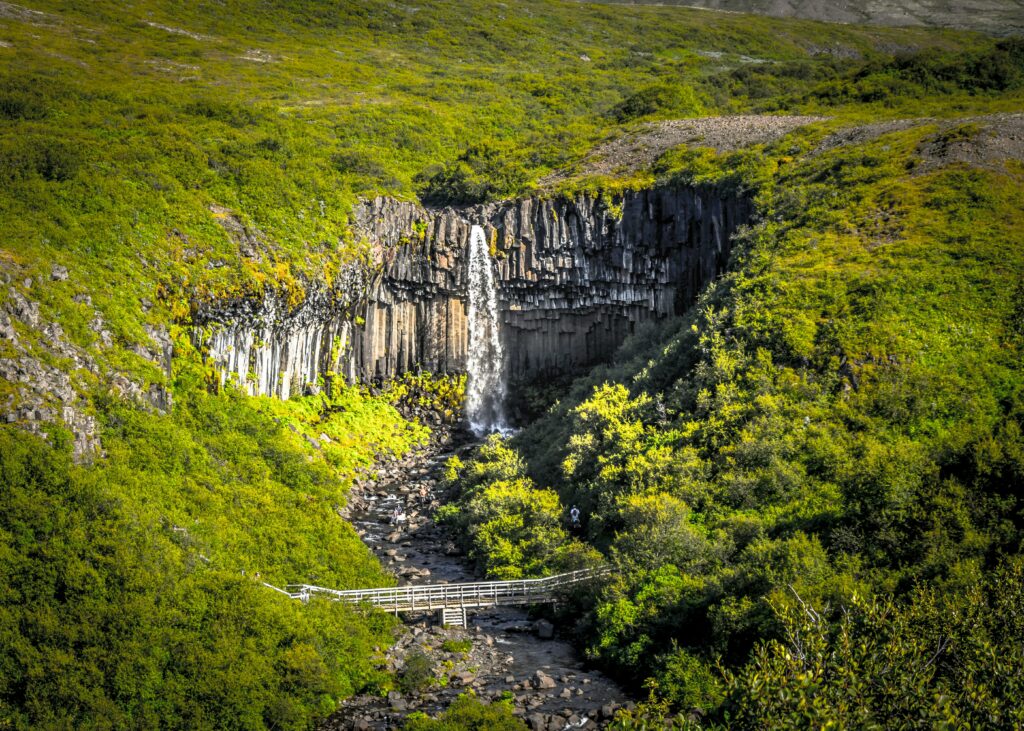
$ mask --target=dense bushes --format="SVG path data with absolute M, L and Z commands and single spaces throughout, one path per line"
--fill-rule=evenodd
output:
M 720 108 L 738 110 L 751 106 L 762 111 L 780 111 L 806 105 L 819 109 L 821 105 L 878 104 L 906 109 L 909 113 L 920 114 L 929 97 L 997 94 L 1020 89 L 1024 83 L 1024 53 L 1021 40 L 1010 38 L 997 42 L 986 48 L 957 53 L 935 48 L 909 50 L 895 55 L 870 54 L 863 60 L 841 62 L 837 59 L 770 61 L 763 63 L 749 63 L 711 75 L 701 81 L 700 89 Z
M 467 491 L 464 514 L 483 515 L 503 497 L 474 487 L 481 474 L 487 484 L 527 488 L 533 480 L 537 502 L 556 489 L 562 506 L 574 502 L 584 509 L 587 537 L 618 569 L 594 606 L 578 617 L 589 655 L 628 683 L 649 676 L 657 699 L 749 727 L 826 724 L 852 707 L 862 708 L 864 724 L 890 725 L 918 713 L 937 722 L 975 723 L 981 715 L 1010 719 L 1016 682 L 960 693 L 1000 670 L 971 642 L 1016 642 L 1020 629 L 999 624 L 1015 594 L 998 595 L 992 568 L 1021 551 L 1024 484 L 1024 370 L 1015 325 L 1020 296 L 1022 211 L 1016 175 L 953 168 L 908 178 L 909 161 L 931 133 L 919 129 L 785 163 L 766 155 L 761 165 L 780 167 L 759 193 L 763 222 L 740 234 L 733 271 L 706 293 L 692 312 L 624 345 L 617 362 L 578 382 L 561 402 L 498 451 L 493 443 L 461 470 Z M 786 642 L 807 606 L 822 610 L 821 655 L 847 658 L 811 677 Z M 919 618 L 941 606 L 966 654 L 927 666 L 939 626 Z M 876 678 L 889 658 L 904 661 L 906 674 Z M 494 550 L 507 526 L 501 524 L 476 550 Z
M 403 414 L 410 418 L 415 417 L 425 411 L 438 416 L 446 423 L 453 424 L 462 418 L 466 379 L 465 375 L 455 375 L 435 376 L 428 372 L 404 374 L 387 383 L 384 394 Z
M 431 168 L 417 175 L 416 180 L 420 197 L 423 202 L 433 205 L 466 205 L 522 195 L 530 181 L 530 176 L 522 159 L 524 153 L 520 147 L 509 142 L 488 140 L 468 148 L 454 160 L 442 166 Z
M 1019 39 L 1006 39 L 995 44 L 993 48 L 962 54 L 954 54 L 931 49 L 866 62 L 860 68 L 823 83 L 809 91 L 806 98 L 834 103 L 843 102 L 893 102 L 900 97 L 908 99 L 930 94 L 949 94 L 961 92 L 980 94 L 1019 89 L 1024 83 L 1024 43 Z
M 726 717 L 731 728 L 772 729 L 841 726 L 864 728 L 935 727 L 1017 728 L 1024 722 L 1024 711 L 1018 701 L 1024 691 L 1024 623 L 1024 572 L 1019 561 L 1001 566 L 984 580 L 964 588 L 963 594 L 945 595 L 929 588 L 916 589 L 903 603 L 888 598 L 869 600 L 857 598 L 841 613 L 822 611 L 803 603 L 780 610 L 785 638 L 760 647 L 749 666 L 727 677 Z
M 697 116 L 703 112 L 703 106 L 692 89 L 684 84 L 659 83 L 643 87 L 627 97 L 611 110 L 610 114 L 616 121 L 623 123 L 654 115 L 681 117 Z
M 30 136 L 25 138 L 0 140 L 0 177 L 9 181 L 20 179 L 35 175 L 48 182 L 63 182 L 71 179 L 82 165 L 82 153 L 74 146 L 64 141 L 41 137 Z
M 402 731 L 524 731 L 528 728 L 523 721 L 512 714 L 512 707 L 510 703 L 499 701 L 488 704 L 481 701 L 471 694 L 461 694 L 447 710 L 436 719 L 432 719 L 420 713 L 411 714 Z
M 391 619 L 324 602 L 301 605 L 261 585 L 315 580 L 330 586 L 378 585 L 388 580 L 350 527 L 334 511 L 344 501 L 343 480 L 355 459 L 367 463 L 377 449 L 404 449 L 417 434 L 404 426 L 392 434 L 388 420 L 401 425 L 395 412 L 368 407 L 350 393 L 344 418 L 307 400 L 291 404 L 263 402 L 282 416 L 274 417 L 244 397 L 182 394 L 174 418 L 146 414 L 112 400 L 103 402 L 105 461 L 93 467 L 72 466 L 68 453 L 11 428 L 0 429 L 0 607 L 0 722 L 17 728 L 70 727 L 307 728 L 311 719 L 331 713 L 339 699 L 377 681 L 373 647 L 389 642 Z M 332 442 L 316 452 L 306 440 L 306 431 L 332 434 Z M 282 417 L 298 430 L 283 428 Z
M 517 454 L 506 446 L 500 436 L 494 435 L 485 443 L 470 466 L 463 465 L 456 456 L 447 465 L 447 480 L 459 487 L 462 507 L 446 506 L 439 511 L 439 518 L 453 527 L 482 572 L 497 579 L 506 580 L 543 576 L 549 570 L 566 571 L 584 568 L 599 561 L 597 556 L 579 543 L 571 540 L 567 528 L 567 511 L 554 491 L 536 489 L 532 481 L 522 476 L 523 463 Z

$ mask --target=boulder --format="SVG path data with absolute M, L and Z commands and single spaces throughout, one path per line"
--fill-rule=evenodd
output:
M 535 713 L 527 716 L 525 720 L 531 731 L 546 731 L 548 726 L 548 718 L 543 714 Z
M 541 670 L 537 670 L 534 675 L 533 687 L 539 690 L 554 689 L 552 688 L 558 687 L 556 681 Z

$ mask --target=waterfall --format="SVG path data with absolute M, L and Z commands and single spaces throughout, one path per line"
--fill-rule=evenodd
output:
M 503 409 L 505 386 L 503 375 L 504 359 L 500 336 L 496 286 L 485 234 L 481 226 L 473 225 L 471 231 L 469 250 L 468 325 L 468 343 L 466 413 L 472 430 L 478 437 L 490 432 L 507 430 Z

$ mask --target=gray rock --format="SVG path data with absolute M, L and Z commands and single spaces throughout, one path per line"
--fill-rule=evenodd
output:
M 391 198 L 377 198 L 356 208 L 356 230 L 371 243 L 373 266 L 354 265 L 342 273 L 331 291 L 311 289 L 304 303 L 295 308 L 273 295 L 262 301 L 206 303 L 195 313 L 199 327 L 217 326 L 208 344 L 211 360 L 224 373 L 246 380 L 250 369 L 255 373 L 254 390 L 261 395 L 289 396 L 316 382 L 314 377 L 332 371 L 351 381 L 392 377 L 420 366 L 437 374 L 464 371 L 466 363 L 466 326 L 467 247 L 472 224 L 481 224 L 495 251 L 509 377 L 516 382 L 544 372 L 571 373 L 608 358 L 639 323 L 671 316 L 688 307 L 707 283 L 724 270 L 729 257 L 733 231 L 748 219 L 753 208 L 746 197 L 723 194 L 709 187 L 670 187 L 626 193 L 613 209 L 606 199 L 582 193 L 574 198 L 535 198 L 463 208 L 428 209 Z M 230 234 L 252 246 L 259 237 L 226 214 Z M 346 343 L 340 352 L 333 343 Z
M 39 310 L 39 304 L 28 299 L 13 287 L 9 289 L 9 295 L 8 306 L 12 315 L 31 328 L 38 328 L 40 323 Z
M 51 268 L 50 277 L 52 281 L 66 281 L 69 277 L 68 269 L 64 266 L 55 264 Z
M 538 638 L 546 640 L 553 639 L 554 635 L 554 627 L 552 623 L 544 619 L 540 619 L 535 622 L 533 626 L 534 631 Z
M 546 731 L 549 719 L 544 714 L 538 713 L 534 713 L 527 716 L 525 720 L 531 731 Z
M 17 332 L 10 318 L 6 313 L 0 312 L 0 339 L 11 341 L 12 343 L 17 344 L 18 342 Z
M 537 670 L 534 675 L 533 687 L 539 690 L 552 689 L 556 687 L 557 685 L 556 681 L 541 670 Z

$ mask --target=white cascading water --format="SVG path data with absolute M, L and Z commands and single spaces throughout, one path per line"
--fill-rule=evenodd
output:
M 482 227 L 474 225 L 471 230 L 469 250 L 468 333 L 467 383 L 466 390 L 466 412 L 470 427 L 477 436 L 496 431 L 508 432 L 503 411 L 505 388 L 503 373 L 504 359 L 499 330 L 499 316 L 495 280 L 486 238 Z

